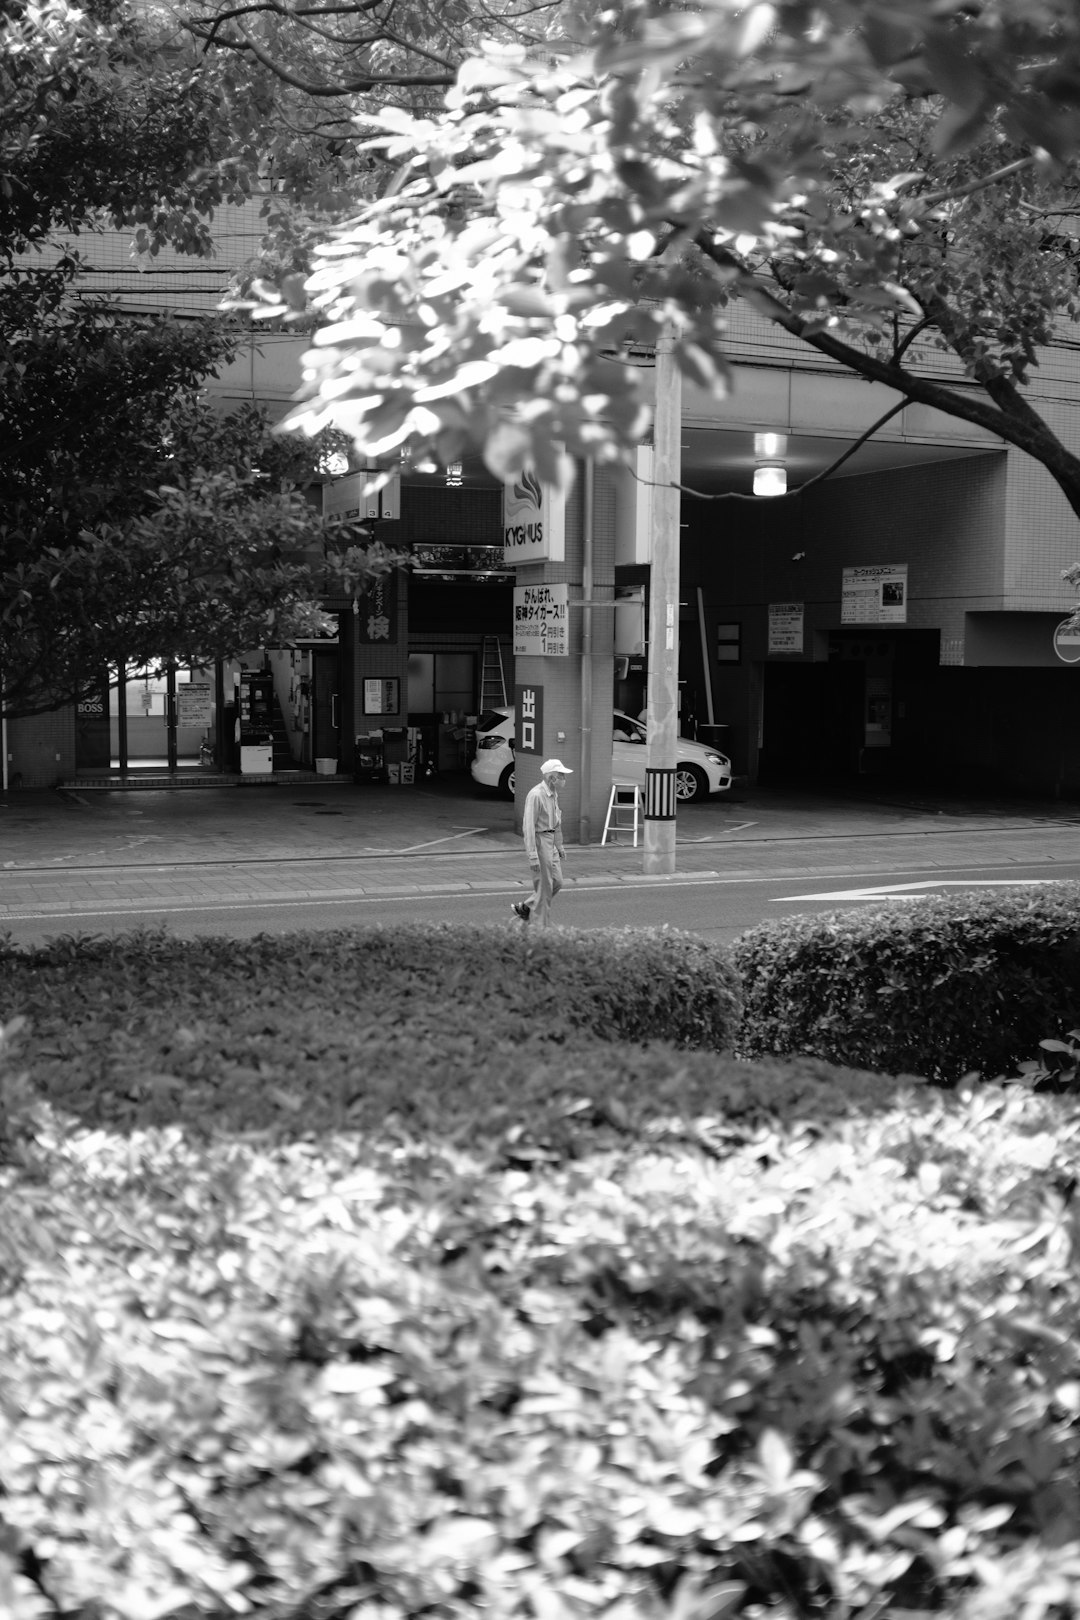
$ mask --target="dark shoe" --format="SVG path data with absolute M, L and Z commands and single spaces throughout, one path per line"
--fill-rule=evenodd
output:
M 511 903 L 511 907 L 512 913 L 516 916 L 524 923 L 528 923 L 530 919 L 530 908 L 525 901 Z

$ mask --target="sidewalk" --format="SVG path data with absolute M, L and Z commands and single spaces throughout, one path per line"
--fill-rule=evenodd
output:
M 431 894 L 468 890 L 526 890 L 530 885 L 510 802 L 478 793 L 466 777 L 412 787 L 362 786 L 348 782 L 282 787 L 208 788 L 197 793 L 145 790 L 134 792 L 14 792 L 0 796 L 0 917 L 29 911 L 71 916 L 102 909 L 134 909 L 153 902 L 196 907 L 225 902 Z M 1029 863 L 1076 857 L 1080 805 L 841 798 L 756 788 L 680 810 L 674 876 L 645 876 L 641 846 L 572 843 L 578 828 L 567 825 L 567 885 L 680 882 L 708 876 L 810 876 L 851 869 L 882 870 L 901 862 L 972 867 L 988 859 Z

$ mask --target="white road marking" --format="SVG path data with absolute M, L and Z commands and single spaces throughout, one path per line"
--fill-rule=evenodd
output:
M 386 852 L 388 857 L 416 852 L 440 844 L 487 831 L 487 827 L 470 827 L 462 831 L 401 849 Z
M 771 903 L 787 903 L 797 901 L 834 901 L 888 899 L 908 900 L 920 898 L 920 892 L 952 887 L 965 888 L 988 887 L 1036 886 L 1054 883 L 1055 879 L 1028 879 L 1012 878 L 990 879 L 947 879 L 941 878 L 828 892 L 771 897 Z
M 748 821 L 724 830 L 723 834 L 719 837 L 710 834 L 700 838 L 693 838 L 679 837 L 677 842 L 687 844 L 695 844 L 715 842 L 722 842 L 725 837 L 759 824 L 755 821 Z

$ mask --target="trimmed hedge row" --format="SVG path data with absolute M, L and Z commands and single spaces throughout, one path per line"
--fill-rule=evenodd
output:
M 740 1134 L 714 1115 L 691 1134 L 643 1133 L 578 1160 L 504 1163 L 462 1146 L 357 1133 L 274 1147 L 171 1129 L 131 1134 L 65 1129 L 39 1107 L 0 1182 L 0 1603 L 6 1620 L 394 1620 L 622 1616 L 624 1620 L 835 1620 L 904 1613 L 974 1620 L 1065 1620 L 1080 1612 L 1080 1346 L 1080 1281 L 1063 1187 L 1080 1160 L 1080 1110 L 1021 1093 L 905 1094 L 894 1086 L 889 1104 L 809 1131 L 764 1124 Z
M 841 1620 L 906 1613 L 960 1620 L 1065 1620 L 1080 1614 L 1080 1232 L 1070 1198 L 1080 1169 L 1080 1106 L 994 1085 L 950 1094 L 804 1057 L 761 1063 L 691 1047 L 730 1043 L 740 1004 L 724 955 L 676 934 L 597 936 L 441 927 L 232 942 L 58 942 L 46 951 L 0 956 L 0 1005 L 30 1014 L 0 1092 L 0 1598 L 3 1620 L 463 1620 Z
M 974 1070 L 991 1077 L 1015 1073 L 1018 1064 L 1033 1057 L 1042 1038 L 1061 1034 L 1080 1022 L 1080 882 L 1043 887 L 934 897 L 819 915 L 795 917 L 753 928 L 733 943 L 732 959 L 744 986 L 745 1008 L 737 1046 L 745 1055 L 800 1053 L 888 1073 L 915 1073 L 949 1086 Z
M 183 942 L 142 934 L 112 940 L 60 940 L 41 950 L 0 956 L 0 1007 L 27 1019 L 20 1057 L 32 1094 L 89 1125 L 128 1129 L 177 1123 L 193 1133 L 258 1131 L 286 1139 L 345 1129 L 482 1145 L 515 1161 L 580 1156 L 599 1140 L 619 1141 L 655 1122 L 717 1116 L 752 1128 L 770 1120 L 826 1120 L 884 1104 L 895 1090 L 891 1082 L 810 1059 L 751 1065 L 710 1050 L 732 1045 L 740 1008 L 728 957 L 686 936 L 668 932 L 551 935 L 523 942 L 521 931 L 439 926 L 260 938 L 239 944 L 213 939 Z
M 124 1027 L 133 1019 L 167 1020 L 177 1012 L 227 1012 L 239 1020 L 264 1012 L 275 1026 L 311 1005 L 369 1028 L 405 1025 L 442 1035 L 475 1029 L 479 1013 L 494 1037 L 537 1036 L 560 1041 L 579 1029 L 602 1039 L 665 1039 L 684 1046 L 730 1049 L 740 1013 L 738 981 L 727 956 L 691 934 L 663 929 L 529 932 L 519 928 L 427 923 L 228 940 L 207 938 L 188 943 L 151 930 L 111 939 L 60 938 L 38 949 L 0 951 L 0 1010 L 52 1019 L 54 993 L 62 994 L 66 1004 Z

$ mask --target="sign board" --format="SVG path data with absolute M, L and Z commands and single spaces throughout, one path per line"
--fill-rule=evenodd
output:
M 1053 644 L 1055 655 L 1066 664 L 1080 664 L 1080 627 L 1072 626 L 1072 618 L 1067 618 L 1057 625 L 1053 633 Z
M 515 752 L 539 755 L 544 753 L 543 736 L 543 688 L 536 685 L 517 685 L 515 689 Z
M 804 650 L 804 604 L 800 602 L 787 603 L 769 603 L 768 608 L 768 654 L 802 654 Z
M 396 521 L 400 519 L 401 488 L 401 476 L 399 468 L 395 468 L 391 474 L 388 481 L 379 492 L 380 510 L 380 516 L 385 521 L 391 520 Z
M 504 486 L 503 513 L 503 566 L 544 561 L 563 561 L 565 556 L 565 501 L 559 491 L 541 483 L 534 472 L 526 470 L 512 483 Z
M 908 595 L 907 564 L 895 565 L 868 565 L 843 569 L 841 616 L 841 624 L 906 624 Z
M 357 640 L 360 645 L 396 646 L 398 638 L 398 610 L 397 573 L 394 571 L 376 578 L 356 600 Z
M 398 520 L 400 516 L 400 469 L 394 469 L 387 483 L 381 490 L 365 495 L 364 490 L 369 480 L 377 475 L 382 469 L 373 467 L 335 479 L 322 485 L 322 510 L 324 518 L 349 523 L 358 523 L 376 520 Z
M 568 656 L 568 584 L 557 583 L 514 587 L 513 655 Z
M 360 522 L 363 502 L 363 493 L 366 477 L 361 473 L 353 473 L 324 484 L 322 488 L 322 509 L 325 520 L 332 518 L 345 522 Z
M 182 727 L 210 727 L 213 722 L 213 697 L 210 683 L 190 682 L 176 685 L 177 724 Z
M 375 715 L 398 714 L 400 707 L 400 678 L 363 678 L 363 713 L 367 716 Z

